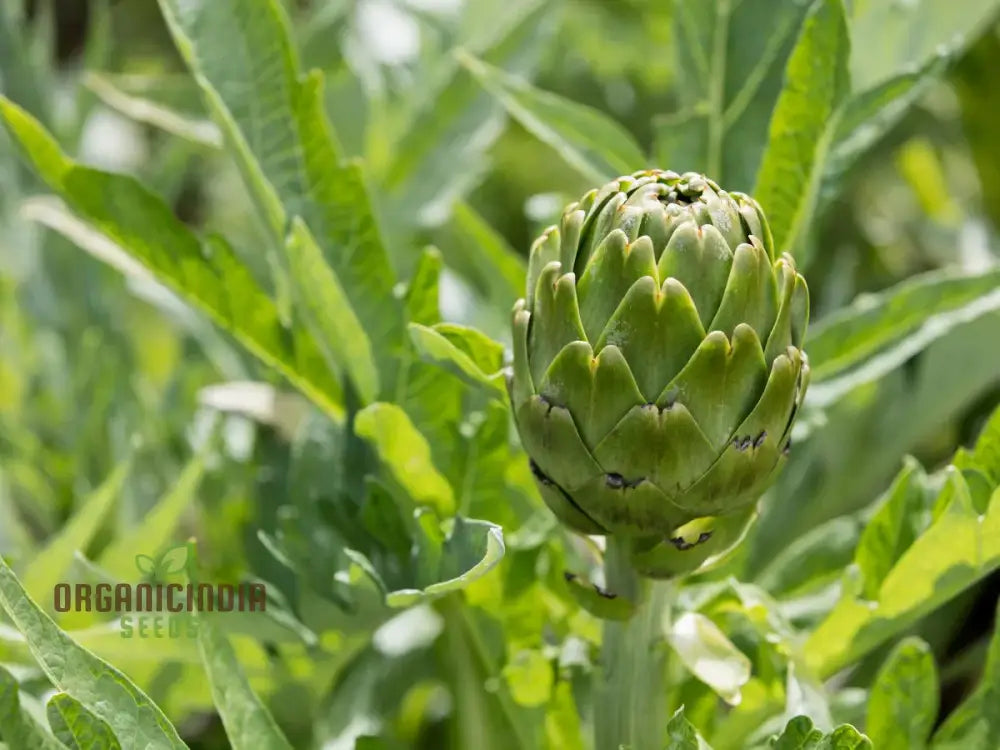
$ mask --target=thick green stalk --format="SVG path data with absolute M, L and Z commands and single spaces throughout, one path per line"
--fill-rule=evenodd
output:
M 630 549 L 628 541 L 608 536 L 605 557 L 605 574 L 608 590 L 640 603 L 635 615 L 627 622 L 605 621 L 600 666 L 596 678 L 594 697 L 595 750 L 618 750 L 623 746 L 631 750 L 663 750 L 667 718 L 665 714 L 666 698 L 666 651 L 661 622 L 674 594 L 671 584 L 645 581 L 636 574 L 629 561 Z

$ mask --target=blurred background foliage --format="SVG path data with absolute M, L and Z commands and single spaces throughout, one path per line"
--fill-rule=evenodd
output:
M 302 570 L 274 555 L 268 535 L 339 481 L 328 459 L 338 438 L 293 395 L 244 384 L 281 382 L 157 284 L 79 253 L 125 263 L 49 198 L 0 132 L 0 552 L 16 561 L 39 554 L 118 467 L 127 467 L 119 497 L 73 563 L 78 576 L 173 490 L 182 471 L 194 477 L 178 521 L 178 537 L 196 536 L 212 576 L 264 578 L 290 604 L 266 623 L 234 623 L 241 661 L 295 745 L 348 749 L 359 734 L 381 734 L 392 747 L 492 747 L 469 739 L 523 732 L 521 710 L 553 747 L 578 747 L 569 689 L 586 691 L 583 681 L 553 679 L 582 669 L 597 638 L 597 623 L 564 589 L 561 570 L 588 554 L 553 532 L 519 454 L 499 457 L 494 488 L 473 493 L 462 514 L 502 524 L 509 548 L 500 571 L 468 588 L 464 610 L 451 598 L 395 616 L 356 601 L 318 634 L 303 626 Z M 530 240 L 593 181 L 506 113 L 456 60 L 459 49 L 614 118 L 666 169 L 709 169 L 728 189 L 752 191 L 784 66 L 766 70 L 752 99 L 737 103 L 725 147 L 702 159 L 705 93 L 675 3 L 624 0 L 285 0 L 305 68 L 326 71 L 326 107 L 344 155 L 363 157 L 391 259 L 402 279 L 418 274 L 422 249 L 433 244 L 444 259 L 439 301 L 444 320 L 476 326 L 503 343 Z M 912 105 L 824 190 L 807 245 L 814 320 L 921 273 L 943 269 L 982 274 L 995 263 L 1000 213 L 1000 95 L 997 2 L 855 0 L 850 4 L 854 89 L 867 91 L 952 44 L 952 53 Z M 178 218 L 206 233 L 223 231 L 263 286 L 272 288 L 265 231 L 154 3 L 150 0 L 6 0 L 0 7 L 0 89 L 54 132 L 68 153 L 98 167 L 137 176 L 168 200 Z M 791 542 L 867 505 L 882 492 L 910 453 L 933 470 L 974 439 L 1000 398 L 1000 311 L 972 316 L 879 377 L 861 383 L 804 419 L 796 450 L 733 572 L 750 581 L 771 582 Z M 80 641 L 113 661 L 164 707 L 193 748 L 226 746 L 208 694 L 181 643 L 151 654 L 86 622 Z M 999 586 L 994 575 L 915 627 L 942 662 L 944 706 L 957 704 L 977 681 Z M 770 0 L 742 0 L 737 31 L 747 42 L 736 47 L 725 72 L 734 92 L 754 55 L 787 56 L 808 3 L 780 0 L 781 14 L 769 15 Z M 445 412 L 439 436 L 506 430 L 506 416 L 475 395 L 454 388 L 427 407 Z M 708 718 L 717 696 L 700 684 L 682 689 L 690 713 Z M 828 561 L 831 571 L 850 563 L 857 530 Z M 767 650 L 759 632 L 743 622 L 733 639 Z M 849 691 L 832 710 L 845 721 L 858 713 Z M 0 662 L 16 663 L 17 645 L 0 635 Z M 788 615 L 801 624 L 815 619 L 805 598 Z M 880 659 L 847 680 L 864 686 Z M 721 727 L 714 741 L 722 748 L 737 729 Z M 727 593 L 702 606 L 727 611 Z M 440 467 L 449 478 L 463 474 L 458 464 Z

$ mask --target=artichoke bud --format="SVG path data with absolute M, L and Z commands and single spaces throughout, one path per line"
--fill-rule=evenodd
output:
M 788 453 L 790 430 L 808 383 L 809 363 L 802 349 L 809 309 L 808 288 L 789 255 L 776 256 L 768 223 L 758 203 L 742 193 L 728 193 L 702 174 L 650 170 L 618 178 L 567 207 L 558 226 L 549 227 L 531 248 L 526 294 L 513 310 L 514 365 L 509 387 L 516 423 L 543 499 L 562 522 L 581 533 L 630 536 L 635 567 L 650 577 L 667 577 L 694 570 L 736 543 L 756 514 L 756 501 L 780 469 Z

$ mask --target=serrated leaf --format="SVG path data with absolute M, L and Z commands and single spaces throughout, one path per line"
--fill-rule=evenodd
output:
M 197 614 L 197 623 L 199 652 L 211 687 L 214 705 L 222 720 L 231 747 L 235 750 L 291 750 L 291 746 L 267 709 L 254 692 L 232 646 L 212 621 L 210 615 Z
M 850 305 L 824 318 L 810 327 L 806 348 L 809 354 L 812 384 L 817 384 L 872 359 L 875 354 L 903 341 L 930 321 L 936 321 L 930 326 L 936 335 L 944 335 L 950 328 L 947 318 L 936 319 L 935 315 L 955 311 L 978 302 L 983 314 L 994 308 L 992 292 L 1000 285 L 1000 270 L 991 269 L 974 274 L 956 272 L 951 270 L 935 271 L 910 278 L 878 294 L 861 296 Z
M 790 720 L 781 734 L 771 739 L 771 750 L 873 750 L 872 742 L 851 725 L 841 725 L 828 734 L 825 734 L 814 726 L 812 720 L 805 716 L 797 716 Z
M 673 31 L 676 69 L 685 72 L 675 78 L 682 109 L 655 121 L 658 165 L 681 171 L 688 170 L 703 171 L 729 189 L 750 191 L 766 144 L 769 123 L 782 87 L 785 68 L 810 0 L 792 0 L 775 4 L 772 0 L 727 0 L 723 2 L 673 2 Z
M 816 201 L 825 160 L 839 108 L 849 90 L 847 64 L 850 46 L 842 0 L 817 0 L 810 11 L 787 65 L 785 84 L 772 115 L 767 146 L 758 175 L 754 195 L 767 213 L 777 249 L 801 256 L 802 244 Z
M 928 525 L 930 510 L 926 477 L 917 462 L 910 460 L 887 491 L 874 514 L 865 525 L 858 542 L 854 555 L 859 574 L 860 594 L 870 600 L 876 600 L 883 582 L 899 559 Z
M 0 96 L 0 114 L 8 130 L 36 171 L 74 211 L 128 252 L 153 273 L 155 277 L 230 333 L 262 362 L 276 369 L 335 420 L 342 416 L 339 384 L 333 379 L 314 343 L 299 331 L 286 329 L 275 305 L 224 241 L 217 237 L 202 242 L 170 212 L 168 207 L 133 178 L 82 167 L 65 156 L 51 137 L 30 116 Z
M 450 485 L 434 466 L 429 445 L 401 408 L 393 404 L 375 403 L 360 411 L 355 418 L 354 429 L 357 435 L 371 444 L 392 480 L 412 498 L 415 504 L 433 507 L 444 517 L 451 515 L 455 508 L 454 494 Z
M 363 174 L 357 164 L 342 164 L 322 100 L 322 75 L 317 71 L 303 78 L 291 38 L 291 24 L 278 0 L 160 0 L 160 6 L 177 46 L 202 89 L 213 118 L 221 128 L 248 187 L 277 243 L 283 242 L 287 221 L 298 214 L 310 229 L 326 261 L 341 282 L 348 300 L 376 346 L 381 372 L 394 372 L 395 350 L 402 338 L 402 307 L 392 292 L 395 276 L 378 230 Z
M 0 737 L 11 750 L 64 750 L 64 745 L 54 737 L 25 709 L 20 704 L 18 682 L 7 670 L 0 666 Z
M 853 661 L 948 600 L 1000 566 L 1000 491 L 995 487 L 986 512 L 980 516 L 975 507 L 966 480 L 958 469 L 950 466 L 945 472 L 943 486 L 928 506 L 933 509 L 933 521 L 899 556 L 880 582 L 875 600 L 863 600 L 859 586 L 846 586 L 841 599 L 825 620 L 814 630 L 804 649 L 806 661 L 814 673 L 824 676 Z M 995 440 L 998 426 L 991 423 L 989 430 L 980 436 L 980 440 Z
M 377 160 L 376 175 L 389 192 L 385 213 L 403 223 L 437 223 L 446 213 L 447 207 L 480 179 L 488 162 L 486 152 L 502 131 L 504 115 L 502 107 L 453 59 L 449 59 L 439 77 L 430 82 L 412 116 L 403 123 L 398 137 L 388 147 L 389 157 Z M 513 73 L 526 74 L 535 69 L 542 47 L 540 43 L 552 28 L 553 9 L 560 4 L 551 0 L 510 0 L 489 5 L 483 3 L 467 6 L 469 16 L 478 17 L 479 34 L 469 30 L 464 47 L 479 58 Z
M 56 688 L 69 694 L 100 719 L 106 722 L 118 737 L 130 737 L 136 746 L 152 750 L 186 750 L 187 746 L 166 717 L 154 703 L 120 671 L 77 644 L 65 633 L 31 600 L 11 569 L 0 558 L 0 606 L 27 641 L 30 650 L 43 671 Z
M 530 132 L 554 149 L 566 162 L 592 183 L 600 184 L 619 175 L 630 173 L 651 166 L 642 150 L 628 131 L 599 111 L 536 88 L 523 79 L 506 73 L 466 53 L 461 53 L 460 61 L 475 77 L 480 84 L 503 104 L 509 114 Z
M 499 371 L 499 363 L 489 349 L 494 343 L 502 356 L 502 347 L 489 340 L 478 330 L 450 324 L 441 324 L 431 327 L 410 323 L 409 328 L 410 336 L 416 350 L 425 361 L 436 364 L 465 381 L 477 386 L 483 386 L 502 396 L 506 393 L 503 376 Z M 481 365 L 485 365 L 490 372 L 484 372 Z
M 327 264 L 319 247 L 306 225 L 299 217 L 294 217 L 286 246 L 290 269 L 291 283 L 304 318 L 312 329 L 314 339 L 334 367 L 348 374 L 364 405 L 376 400 L 379 390 L 379 372 L 374 357 L 371 340 L 351 305 L 349 297 L 335 271 Z
M 667 639 L 682 663 L 700 680 L 711 688 L 730 705 L 738 705 L 741 699 L 740 690 L 750 678 L 752 664 L 745 654 L 736 647 L 713 621 L 700 613 L 688 612 L 666 627 Z
M 899 122 L 909 110 L 925 93 L 944 71 L 952 57 L 943 52 L 934 56 L 918 69 L 900 74 L 868 90 L 852 95 L 846 103 L 837 124 L 824 171 L 821 202 L 827 203 L 836 192 L 838 183 L 855 163 Z
M 891 652 L 877 674 L 871 689 L 867 713 L 866 730 L 874 745 L 882 750 L 919 750 L 925 746 L 936 720 L 939 703 L 938 677 L 932 652 L 925 642 L 915 637 L 903 640 Z
M 67 573 L 77 552 L 85 550 L 99 529 L 120 495 L 125 481 L 131 469 L 130 458 L 117 466 L 102 484 L 86 497 L 67 524 L 60 529 L 36 555 L 23 571 L 22 575 L 24 586 L 30 596 L 37 601 L 51 603 L 55 585 L 60 582 Z
M 91 713 L 79 702 L 66 693 L 57 693 L 46 704 L 46 715 L 54 733 L 59 740 L 72 750 L 121 750 L 121 745 L 108 724 Z

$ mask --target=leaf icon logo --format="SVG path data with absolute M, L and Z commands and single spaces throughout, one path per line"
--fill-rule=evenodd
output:
M 151 577 L 155 575 L 157 567 L 157 562 L 152 558 L 144 554 L 140 554 L 135 557 L 136 568 L 143 574 Z
M 156 559 L 143 554 L 136 555 L 135 561 L 137 569 L 147 577 L 161 579 L 171 574 L 183 572 L 186 567 L 188 559 L 188 549 L 186 544 L 167 549 Z

